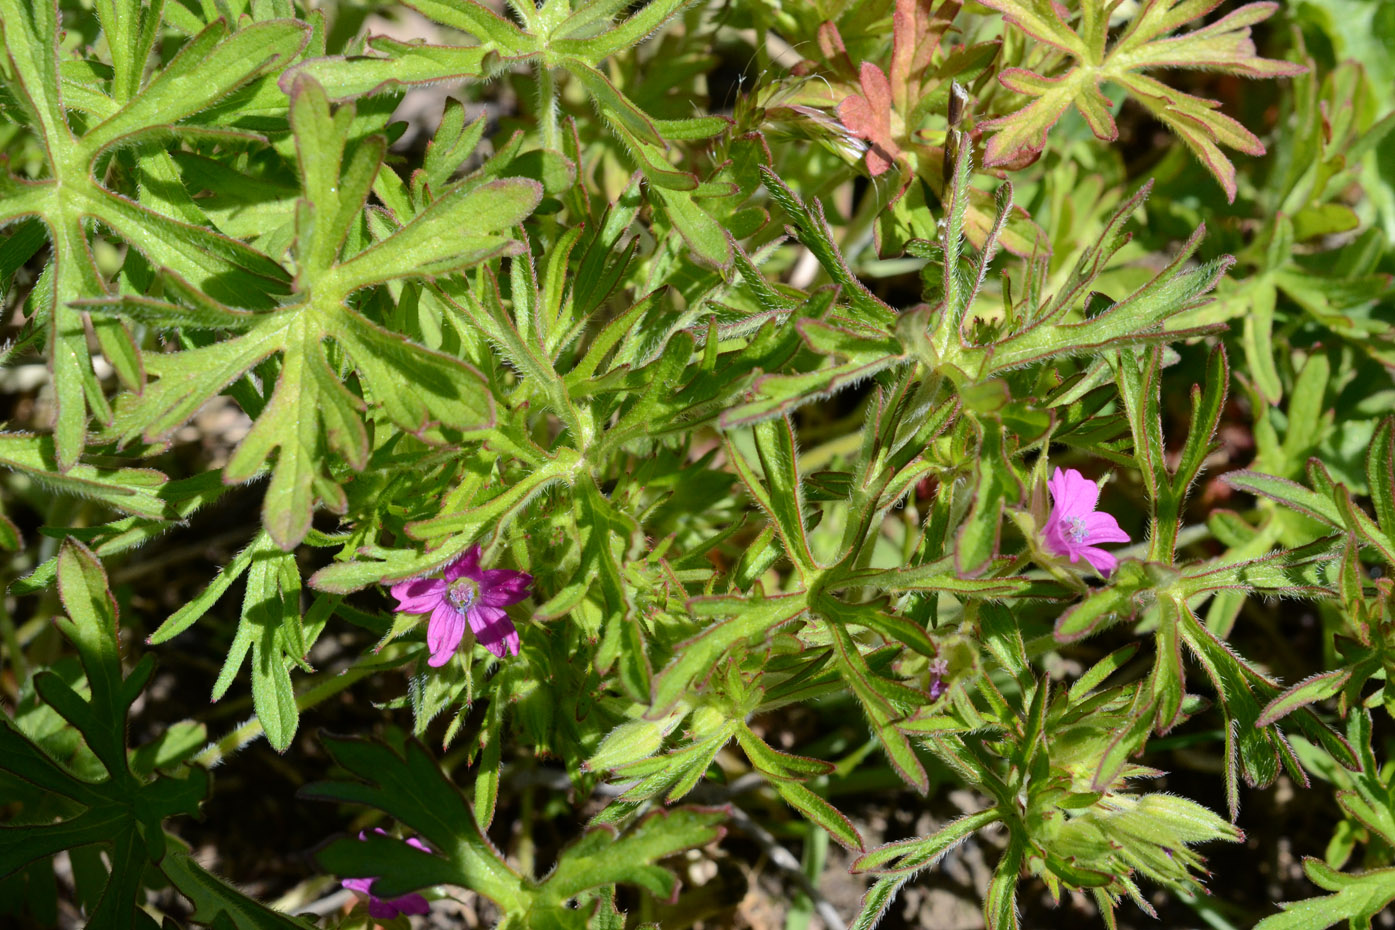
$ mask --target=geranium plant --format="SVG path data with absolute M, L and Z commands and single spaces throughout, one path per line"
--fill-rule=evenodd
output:
M 574 0 L 0 0 L 0 327 L 0 550 L 0 926 L 350 930 L 439 925 L 565 930 L 708 926 L 929 926 L 962 902 L 991 930 L 1066 922 L 1306 930 L 1372 923 L 1395 899 L 1395 792 L 1389 731 L 1395 669 L 1395 296 L 1395 95 L 1371 35 L 1395 38 L 1376 1 L 1233 4 L 1224 0 L 846 0 L 812 3 Z

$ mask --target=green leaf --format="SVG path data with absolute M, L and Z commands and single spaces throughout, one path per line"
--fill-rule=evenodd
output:
M 662 150 L 666 147 L 666 143 L 648 116 L 619 91 L 603 73 L 582 61 L 574 59 L 563 59 L 562 64 L 586 89 L 604 115 L 614 120 L 636 139 Z
M 1191 399 L 1191 419 L 1185 444 L 1172 475 L 1173 495 L 1180 499 L 1185 495 L 1200 472 L 1209 453 L 1227 396 L 1230 375 L 1227 357 L 1223 346 L 1217 345 L 1208 359 L 1203 385 L 1193 385 Z
M 988 889 L 984 904 L 984 913 L 988 930 L 1016 930 L 1020 927 L 1016 893 L 1026 845 L 1019 832 L 1013 832 L 1008 847 L 996 868 Z
M 250 652 L 253 705 L 261 726 L 273 748 L 283 752 L 292 742 L 298 723 L 298 710 L 290 673 L 292 663 L 311 671 L 306 658 L 313 641 L 306 638 L 300 607 L 300 578 L 294 555 L 280 549 L 270 531 L 263 531 L 194 604 L 201 605 L 173 617 L 156 632 L 163 642 L 199 617 L 237 574 L 246 574 L 247 581 L 235 635 L 210 697 L 219 701 L 226 693 Z
M 251 24 L 229 35 L 225 23 L 218 20 L 188 42 L 172 60 L 164 62 L 141 93 L 82 138 L 83 147 L 94 155 L 111 145 L 158 127 L 170 126 L 206 108 L 254 78 L 295 57 L 306 44 L 309 29 L 301 22 L 285 21 Z
M 371 283 L 459 270 L 505 251 L 512 240 L 495 234 L 525 218 L 541 194 L 536 182 L 514 179 L 453 187 L 385 240 L 340 263 L 339 259 L 372 185 L 384 147 L 380 137 L 350 147 L 355 111 L 349 106 L 332 113 L 325 93 L 310 77 L 301 74 L 292 88 L 291 119 L 307 199 L 299 201 L 295 223 L 299 264 L 298 299 L 260 316 L 247 334 L 220 344 L 152 358 L 146 369 L 157 380 L 140 395 L 122 398 L 114 427 L 119 435 L 162 439 L 188 419 L 208 399 L 271 355 L 280 356 L 280 370 L 269 400 L 257 413 L 256 420 L 224 470 L 228 481 L 248 481 L 271 462 L 271 478 L 263 504 L 263 522 L 274 541 L 289 551 L 308 533 L 316 502 L 341 513 L 349 506 L 331 456 L 338 454 L 354 471 L 366 467 L 370 436 L 362 413 L 372 406 L 381 408 L 399 427 L 422 435 L 437 425 L 474 431 L 493 424 L 493 401 L 482 375 L 461 360 L 420 347 L 374 323 L 347 303 L 353 292 Z M 357 386 L 330 364 L 328 339 L 342 348 L 361 377 Z M 280 673 L 270 668 L 266 682 L 275 681 L 284 710 L 286 693 Z
M 559 906 L 589 889 L 623 882 L 640 886 L 661 900 L 671 900 L 677 891 L 678 879 L 668 868 L 655 864 L 660 860 L 685 850 L 707 845 L 720 839 L 724 832 L 720 825 L 727 819 L 724 810 L 681 807 L 665 811 L 654 811 L 624 833 L 609 825 L 595 826 L 562 852 L 555 868 L 538 888 L 535 907 Z
M 147 642 L 152 645 L 161 644 L 184 632 L 206 613 L 237 579 L 248 569 L 258 545 L 254 542 L 245 548 L 227 564 L 209 586 L 192 600 L 187 602 L 177 610 L 148 637 Z
M 960 575 L 971 575 L 980 572 L 997 552 L 1004 506 L 1016 504 L 1021 496 L 1021 489 L 1005 454 L 1004 441 L 1004 428 L 1000 422 L 985 418 L 980 425 L 982 440 L 976 457 L 977 485 L 970 510 L 956 535 L 955 559 Z
M 1273 331 L 1277 292 L 1273 282 L 1267 279 L 1260 279 L 1252 284 L 1252 293 L 1249 312 L 1245 314 L 1242 326 L 1242 342 L 1249 371 L 1261 396 L 1271 404 L 1277 404 L 1283 397 L 1283 386 L 1276 365 L 1276 355 L 1273 344 Z
M 1366 464 L 1367 479 L 1378 526 L 1388 538 L 1395 539 L 1395 418 L 1386 418 L 1378 427 L 1372 441 Z
M 60 492 L 100 501 L 108 506 L 131 514 L 157 519 L 175 518 L 174 510 L 159 496 L 168 481 L 159 471 L 147 469 L 110 469 L 81 464 L 62 470 L 57 459 L 53 437 L 19 433 L 0 433 L 0 465 L 27 475 L 46 487 Z
M 153 298 L 130 295 L 114 295 L 110 296 L 72 301 L 74 307 L 94 313 L 125 317 L 147 325 L 163 329 L 214 330 L 244 331 L 255 325 L 256 318 L 251 314 L 226 308 L 213 302 L 200 302 L 195 306 L 184 306 Z
M 820 795 L 800 782 L 776 781 L 773 786 L 785 801 L 826 832 L 847 849 L 859 852 L 865 850 L 865 842 L 851 820 Z
M 1274 500 L 1283 505 L 1335 528 L 1344 527 L 1344 521 L 1339 509 L 1334 502 L 1289 480 L 1248 470 L 1228 472 L 1224 477 L 1227 484 L 1236 489 Z
M 470 47 L 442 46 L 403 42 L 380 36 L 369 41 L 369 48 L 384 56 L 332 57 L 311 59 L 281 77 L 282 87 L 288 90 L 297 76 L 304 75 L 321 84 L 336 101 L 369 95 L 383 94 L 403 85 L 431 84 L 443 81 L 482 77 L 487 48 L 482 46 Z
M 476 368 L 457 358 L 422 347 L 356 314 L 346 314 L 334 336 L 363 376 L 365 400 L 380 406 L 392 421 L 407 432 L 419 434 L 436 425 L 467 431 L 481 430 L 495 423 L 494 401 L 486 379 Z
M 762 375 L 753 387 L 758 399 L 728 408 L 721 416 L 722 426 L 738 426 L 790 413 L 794 408 L 828 397 L 845 388 L 861 383 L 881 371 L 908 361 L 899 341 L 889 335 L 868 333 L 840 327 L 815 319 L 799 318 L 794 325 L 806 345 L 815 352 L 836 359 L 847 359 L 806 373 Z
M 844 576 L 840 583 L 869 586 L 888 592 L 921 591 L 935 591 L 971 597 L 998 598 L 1027 593 L 1036 584 L 1027 578 L 1017 577 L 963 578 L 957 574 L 952 556 L 937 561 L 896 569 L 860 571 Z
M 226 926 L 240 930 L 311 930 L 312 925 L 301 919 L 283 914 L 248 897 L 222 879 L 209 873 L 196 863 L 190 855 L 180 852 L 173 852 L 161 862 L 161 869 L 183 896 L 194 905 L 193 919 L 218 927 L 221 921 L 227 921 Z
M 856 860 L 851 867 L 854 872 L 874 871 L 878 874 L 909 876 L 922 869 L 933 866 L 941 857 L 979 830 L 1003 819 L 997 808 L 989 808 L 954 819 L 929 836 L 913 838 L 884 845 L 868 852 Z
M 532 47 L 532 37 L 511 22 L 475 0 L 412 0 L 408 5 L 428 17 L 453 28 L 472 35 L 504 54 L 515 56 L 525 53 Z
M 742 642 L 759 636 L 763 638 L 779 626 L 803 616 L 808 611 L 804 599 L 796 594 L 755 601 L 742 597 L 707 597 L 694 599 L 690 607 L 701 616 L 728 617 L 693 637 L 674 646 L 675 659 L 654 679 L 654 694 L 649 719 L 667 714 L 695 683 L 710 673 L 724 654 Z
M 404 277 L 433 277 L 466 268 L 502 254 L 516 254 L 522 244 L 495 233 L 517 225 L 533 211 L 543 195 L 539 182 L 512 177 L 475 186 L 465 181 L 446 191 L 402 229 L 339 266 L 335 281 L 348 292 L 369 284 Z
M 1279 903 L 1284 912 L 1264 918 L 1256 926 L 1256 930 L 1322 930 L 1346 920 L 1351 927 L 1370 927 L 1375 916 L 1385 911 L 1395 899 L 1395 869 L 1377 869 L 1355 875 L 1338 872 L 1319 860 L 1310 857 L 1304 860 L 1304 870 L 1312 881 L 1320 887 L 1335 894 L 1294 902 Z
M 298 725 L 298 713 L 289 668 L 291 658 L 304 659 L 304 643 L 299 641 L 300 618 L 297 590 L 282 591 L 283 564 L 299 579 L 293 557 L 264 544 L 261 558 L 254 557 L 247 574 L 242 623 L 252 625 L 251 641 L 251 667 L 253 706 L 270 744 L 280 753 L 290 746 Z M 300 655 L 286 655 L 300 645 Z
M 1054 637 L 1060 642 L 1071 642 L 1096 634 L 1103 625 L 1123 621 L 1132 617 L 1136 611 L 1135 590 L 1130 586 L 1122 586 L 1117 583 L 1113 586 L 1094 591 L 1059 617 L 1055 625 Z
M 732 260 L 732 252 L 730 242 L 721 226 L 710 213 L 697 204 L 688 192 L 671 190 L 657 185 L 651 185 L 648 190 L 652 198 L 656 198 L 669 221 L 697 257 L 708 264 L 721 269 L 729 268 Z
M 792 220 L 800 242 L 810 249 L 833 281 L 843 288 L 842 297 L 850 303 L 858 321 L 884 331 L 890 330 L 895 324 L 896 316 L 889 306 L 871 293 L 860 279 L 852 273 L 833 240 L 820 203 L 816 198 L 810 204 L 802 200 L 767 166 L 761 165 L 760 169 L 771 197 Z
M 651 0 L 622 23 L 591 38 L 579 39 L 574 38 L 558 39 L 551 44 L 556 53 L 573 55 L 594 64 L 623 50 L 639 43 L 662 27 L 668 20 L 695 0 Z
M 732 463 L 756 503 L 772 517 L 781 536 L 786 552 L 802 575 L 818 570 L 808 543 L 804 512 L 805 507 L 792 423 L 787 419 L 759 423 L 753 430 L 755 448 L 764 476 L 764 483 L 759 479 L 739 446 L 731 441 L 727 445 Z
M 992 346 L 992 372 L 1003 372 L 1042 359 L 1063 355 L 1093 354 L 1105 347 L 1178 339 L 1183 334 L 1177 331 L 1166 332 L 1161 328 L 1168 319 L 1198 305 L 1235 261 L 1230 255 L 1193 267 L 1187 263 L 1199 245 L 1205 230 L 1201 226 L 1164 270 L 1128 297 L 1081 322 L 1049 326 L 1039 322 Z M 1054 302 L 1048 314 L 1053 315 L 1066 310 L 1064 303 Z
M 1315 675 L 1293 685 L 1265 706 L 1256 722 L 1257 726 L 1269 726 L 1298 709 L 1321 700 L 1325 700 L 1338 694 L 1353 675 L 1351 669 L 1337 669 Z
M 465 549 L 486 526 L 501 529 L 533 499 L 554 483 L 567 481 L 577 464 L 575 453 L 560 448 L 555 456 L 491 498 L 466 511 L 446 514 L 408 525 L 408 533 L 416 539 L 433 540 L 445 536 L 456 536 L 449 548 L 452 557 Z M 446 549 L 431 552 L 432 558 L 446 558 Z M 327 580 L 337 574 L 326 569 L 322 580 Z M 420 574 L 430 569 L 420 569 L 408 574 Z

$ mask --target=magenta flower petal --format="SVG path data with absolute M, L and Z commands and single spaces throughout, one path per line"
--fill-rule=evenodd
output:
M 1061 533 L 1056 509 L 1053 508 L 1042 534 L 1045 543 L 1048 550 L 1057 555 L 1069 555 L 1069 546 Z
M 1074 469 L 1062 470 L 1057 468 L 1048 484 L 1057 509 L 1070 514 L 1084 514 L 1095 510 L 1098 498 L 1098 485 L 1084 477 L 1081 473 Z
M 389 591 L 398 601 L 397 611 L 418 614 L 431 612 L 442 597 L 447 583 L 439 579 L 412 579 L 392 586 Z
M 428 664 L 433 667 L 444 665 L 451 657 L 459 645 L 464 634 L 465 620 L 461 613 L 445 600 L 441 600 L 433 611 L 428 625 L 427 642 L 431 655 Z
M 367 909 L 370 916 L 377 920 L 392 920 L 400 914 L 423 915 L 429 913 L 429 903 L 421 894 L 411 893 L 391 899 L 384 899 L 372 894 L 371 888 L 377 877 L 360 877 L 342 880 L 342 887 L 368 898 Z M 414 838 L 407 838 L 407 844 L 428 853 L 432 852 L 429 846 Z M 381 828 L 374 828 L 374 832 L 386 836 L 387 832 Z M 360 831 L 359 840 L 366 840 L 366 831 Z
M 369 915 L 377 920 L 392 920 L 399 914 L 394 903 L 370 895 L 367 907 Z
M 503 607 L 517 603 L 528 596 L 533 577 L 527 573 L 506 569 L 482 570 L 480 580 L 481 600 L 484 604 L 495 607 Z
M 382 899 L 370 895 L 367 909 L 370 916 L 378 920 L 392 920 L 400 914 L 408 914 L 423 915 L 429 913 L 429 904 L 420 894 L 409 894 L 393 899 Z
M 1085 547 L 1078 550 L 1079 556 L 1083 558 L 1102 575 L 1107 577 L 1117 567 L 1118 559 L 1112 554 L 1105 550 L 1095 547 Z
M 1110 514 L 1097 511 L 1090 514 L 1084 518 L 1089 540 L 1093 543 L 1116 542 L 1130 542 L 1130 537 L 1119 526 L 1116 519 Z
M 346 889 L 360 894 L 369 895 L 372 884 L 376 879 L 372 877 L 361 877 L 359 878 L 352 878 L 343 880 L 341 884 Z
M 481 549 L 478 545 L 474 545 L 458 558 L 444 569 L 443 576 L 447 583 L 466 576 L 478 578 Z
M 509 655 L 518 655 L 519 640 L 515 627 L 502 609 L 485 604 L 481 604 L 470 609 L 467 613 L 467 619 L 480 644 L 497 657 L 503 657 L 506 651 Z
M 429 904 L 425 898 L 419 894 L 412 893 L 391 900 L 399 913 L 411 915 L 427 915 L 430 909 Z
M 1119 526 L 1113 515 L 1095 510 L 1098 500 L 1098 486 L 1073 469 L 1063 470 L 1057 467 L 1048 483 L 1053 505 L 1042 531 L 1042 541 L 1048 551 L 1076 563 L 1082 558 L 1106 578 L 1117 566 L 1118 558 L 1098 547 L 1098 543 L 1129 542 L 1130 538 Z

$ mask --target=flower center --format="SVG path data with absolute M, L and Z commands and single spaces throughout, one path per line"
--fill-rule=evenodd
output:
M 460 578 L 450 583 L 446 593 L 446 600 L 460 612 L 466 611 L 477 598 L 480 590 L 478 582 L 469 578 Z
M 1072 516 L 1061 519 L 1060 523 L 1064 534 L 1073 542 L 1079 544 L 1088 538 L 1089 533 L 1083 518 L 1078 516 Z

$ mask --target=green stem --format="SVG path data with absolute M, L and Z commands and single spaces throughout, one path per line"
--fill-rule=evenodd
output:
M 9 585 L 0 585 L 0 639 L 8 656 L 14 679 L 17 685 L 27 680 L 27 665 L 19 638 L 3 592 Z
M 381 656 L 372 656 L 372 664 L 354 665 L 336 674 L 323 676 L 296 697 L 297 710 L 303 712 L 346 689 L 372 673 L 383 670 L 384 666 Z M 210 767 L 217 765 L 227 756 L 247 745 L 263 735 L 264 731 L 260 720 L 255 716 L 242 725 L 206 747 L 193 759 L 194 763 Z
M 538 79 L 538 118 L 541 124 L 543 147 L 548 150 L 561 151 L 556 82 L 553 70 L 545 61 L 539 64 Z
M 520 800 L 520 828 L 519 839 L 516 853 L 520 872 L 525 876 L 535 876 L 535 848 L 533 839 L 534 817 L 534 789 L 530 785 L 521 789 Z

